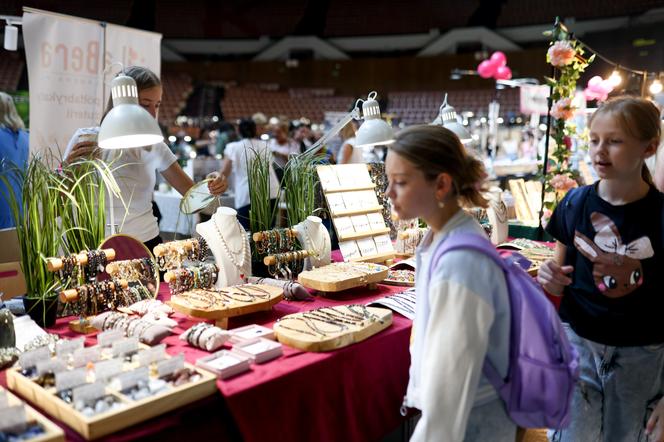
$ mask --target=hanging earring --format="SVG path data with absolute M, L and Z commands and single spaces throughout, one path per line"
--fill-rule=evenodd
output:
M 439 201 L 438 203 L 438 207 L 440 208 L 444 208 L 445 207 L 445 203 L 443 201 Z

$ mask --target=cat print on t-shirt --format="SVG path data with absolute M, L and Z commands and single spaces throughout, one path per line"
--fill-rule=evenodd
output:
M 632 292 L 643 284 L 643 271 L 641 260 L 655 256 L 650 240 L 647 236 L 643 236 L 627 244 L 623 244 L 620 233 L 612 220 L 599 212 L 592 212 L 591 221 L 596 232 L 594 242 L 578 231 L 575 231 L 574 244 L 579 251 L 593 263 L 593 276 L 595 284 L 601 293 L 610 298 L 617 298 L 622 297 Z

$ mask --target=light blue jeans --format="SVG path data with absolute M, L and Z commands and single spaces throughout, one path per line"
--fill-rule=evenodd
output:
M 574 392 L 571 411 L 572 419 L 568 428 L 561 430 L 549 430 L 548 437 L 553 442 L 593 442 L 597 441 L 614 442 L 625 442 L 648 441 L 644 428 L 650 415 L 664 392 L 663 378 L 664 362 L 664 344 L 638 347 L 617 347 L 600 344 L 578 336 L 569 325 L 565 324 L 567 335 L 572 345 L 576 346 L 580 359 L 580 379 Z

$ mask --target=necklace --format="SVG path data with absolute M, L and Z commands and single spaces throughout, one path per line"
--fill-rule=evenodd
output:
M 314 241 L 312 236 L 310 235 L 308 225 L 306 221 L 302 223 L 305 236 L 305 240 L 309 243 L 316 258 L 321 259 L 321 254 L 325 251 L 325 247 L 327 243 L 327 239 L 325 234 L 321 235 L 322 237 L 322 244 L 318 248 Z
M 231 250 L 226 241 L 220 229 L 217 224 L 214 216 L 212 216 L 212 221 L 215 228 L 221 240 L 222 246 L 226 254 L 229 258 L 232 264 L 241 272 L 244 265 L 246 261 L 247 251 L 247 243 L 243 237 L 244 236 L 244 232 L 237 218 L 235 219 L 236 225 L 240 233 L 241 243 L 242 241 L 241 250 L 235 251 Z M 235 257 L 240 256 L 239 262 Z

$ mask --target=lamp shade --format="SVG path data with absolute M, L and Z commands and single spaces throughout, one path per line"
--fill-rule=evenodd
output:
M 163 141 L 163 136 L 155 118 L 139 105 L 137 87 L 135 82 L 130 76 L 120 75 L 113 80 L 111 88 L 113 107 L 102 121 L 98 137 L 98 146 L 105 149 L 117 149 L 147 146 Z
M 451 105 L 447 104 L 447 95 L 443 104 L 441 105 L 439 113 L 435 120 L 430 124 L 435 125 L 440 125 L 455 133 L 463 144 L 473 141 L 469 132 L 463 125 L 458 122 L 456 110 Z
M 394 132 L 391 126 L 386 122 L 380 118 L 380 108 L 378 103 L 375 99 L 376 93 L 372 91 L 367 100 L 363 102 L 362 110 L 364 121 L 356 133 L 356 138 L 355 147 L 359 147 L 379 145 L 387 145 L 394 142 Z

